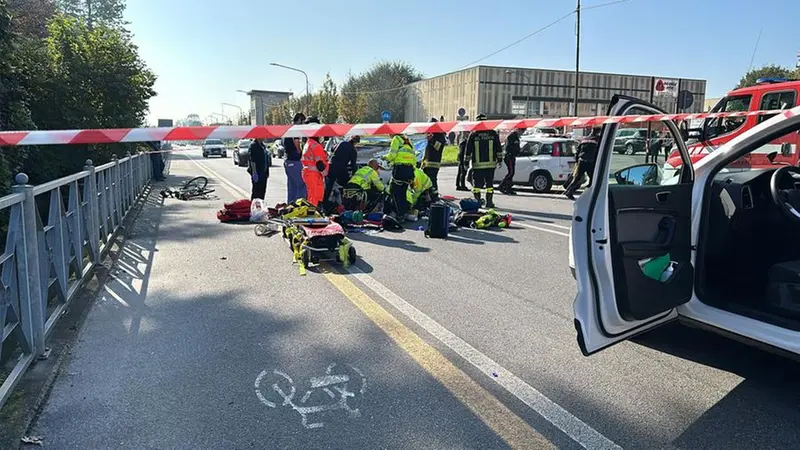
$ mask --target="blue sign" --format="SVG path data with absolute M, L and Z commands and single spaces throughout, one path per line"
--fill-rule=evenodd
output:
M 466 111 L 465 108 L 461 107 L 462 108 L 459 108 L 457 112 L 458 114 L 458 116 L 464 116 L 466 115 Z
M 385 122 L 389 122 L 391 118 L 391 113 L 388 111 L 386 110 L 381 113 L 382 120 Z

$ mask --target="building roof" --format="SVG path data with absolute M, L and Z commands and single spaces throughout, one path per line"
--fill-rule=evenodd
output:
M 278 94 L 289 95 L 293 95 L 293 92 L 282 91 L 264 90 L 251 90 L 246 93 L 251 96 L 253 95 L 266 94 Z
M 443 74 L 425 78 L 419 81 L 424 81 L 441 77 L 465 71 L 479 69 L 482 67 L 492 69 L 502 69 L 514 71 L 516 70 L 531 71 L 571 72 L 574 72 L 574 69 L 556 69 L 548 68 L 526 67 L 500 66 L 477 65 Z M 676 77 L 657 75 L 628 74 L 622 73 L 596 72 L 580 70 L 580 74 L 599 75 L 632 76 L 637 77 L 654 77 L 676 79 L 691 81 L 700 81 L 704 82 L 708 80 L 694 78 Z

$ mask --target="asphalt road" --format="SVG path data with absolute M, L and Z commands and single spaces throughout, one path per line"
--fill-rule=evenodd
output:
M 219 224 L 213 216 L 222 203 L 250 191 L 248 174 L 228 159 L 203 159 L 197 150 L 174 155 L 170 184 L 201 174 L 210 177 L 220 200 L 184 202 L 154 198 L 139 220 L 119 268 L 118 277 L 91 313 L 76 347 L 34 430 L 51 448 L 466 448 L 541 447 L 547 441 L 560 448 L 792 448 L 800 441 L 799 372 L 796 364 L 706 332 L 670 325 L 587 358 L 580 355 L 571 318 L 575 286 L 567 265 L 567 236 L 573 203 L 557 193 L 537 195 L 523 189 L 517 197 L 496 196 L 499 210 L 513 213 L 515 228 L 490 232 L 461 230 L 446 241 L 425 239 L 421 231 L 351 235 L 361 260 L 351 273 L 313 271 L 301 278 L 282 239 L 255 236 L 250 225 Z M 286 397 L 298 406 L 307 389 L 346 375 L 347 408 L 322 412 L 305 424 L 324 423 L 324 427 L 304 428 L 300 410 L 281 404 Z M 277 159 L 268 186 L 268 204 L 285 200 L 285 175 Z M 447 168 L 440 173 L 440 190 L 453 196 L 455 169 Z M 282 397 L 271 387 L 274 383 L 289 393 L 289 381 L 274 370 L 291 378 L 298 393 Z M 327 404 L 325 394 L 314 391 L 308 403 Z

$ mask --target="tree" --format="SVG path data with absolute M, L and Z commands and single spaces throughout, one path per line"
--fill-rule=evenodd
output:
M 90 29 L 99 24 L 114 28 L 121 29 L 128 23 L 123 20 L 123 15 L 126 5 L 125 0 L 57 0 L 59 8 L 67 15 L 84 20 Z
M 321 123 L 335 123 L 338 118 L 338 100 L 337 87 L 329 73 L 327 73 L 321 91 L 315 96 L 316 102 L 316 108 L 318 112 L 319 119 Z
M 13 18 L 13 29 L 16 34 L 24 38 L 44 39 L 47 35 L 47 24 L 56 12 L 56 6 L 53 0 L 8 0 L 8 6 Z
M 396 120 L 402 120 L 405 115 L 405 107 L 408 85 L 422 79 L 422 74 L 407 63 L 398 61 L 378 62 L 365 73 L 354 76 L 349 74 L 342 88 L 342 94 L 346 96 L 362 94 L 366 97 L 365 101 L 364 120 L 370 122 L 381 122 L 381 111 L 388 110 Z M 349 101 L 358 104 L 358 97 Z
M 364 122 L 366 120 L 367 98 L 366 94 L 341 94 L 339 100 L 339 114 L 345 123 L 355 124 Z
M 248 125 L 250 124 L 250 120 L 248 114 L 244 113 L 245 112 L 240 112 L 237 118 L 237 125 Z
M 749 70 L 740 80 L 737 86 L 735 87 L 736 89 L 755 85 L 758 78 L 785 78 L 790 79 L 798 75 L 797 71 L 779 65 L 771 64 L 772 65 L 767 65 L 760 68 Z

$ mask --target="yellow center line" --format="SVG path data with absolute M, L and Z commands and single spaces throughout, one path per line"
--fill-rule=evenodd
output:
M 527 449 L 557 448 L 512 411 L 429 344 L 393 316 L 345 276 L 325 270 L 324 276 L 364 314 L 392 339 L 422 367 L 512 448 Z

